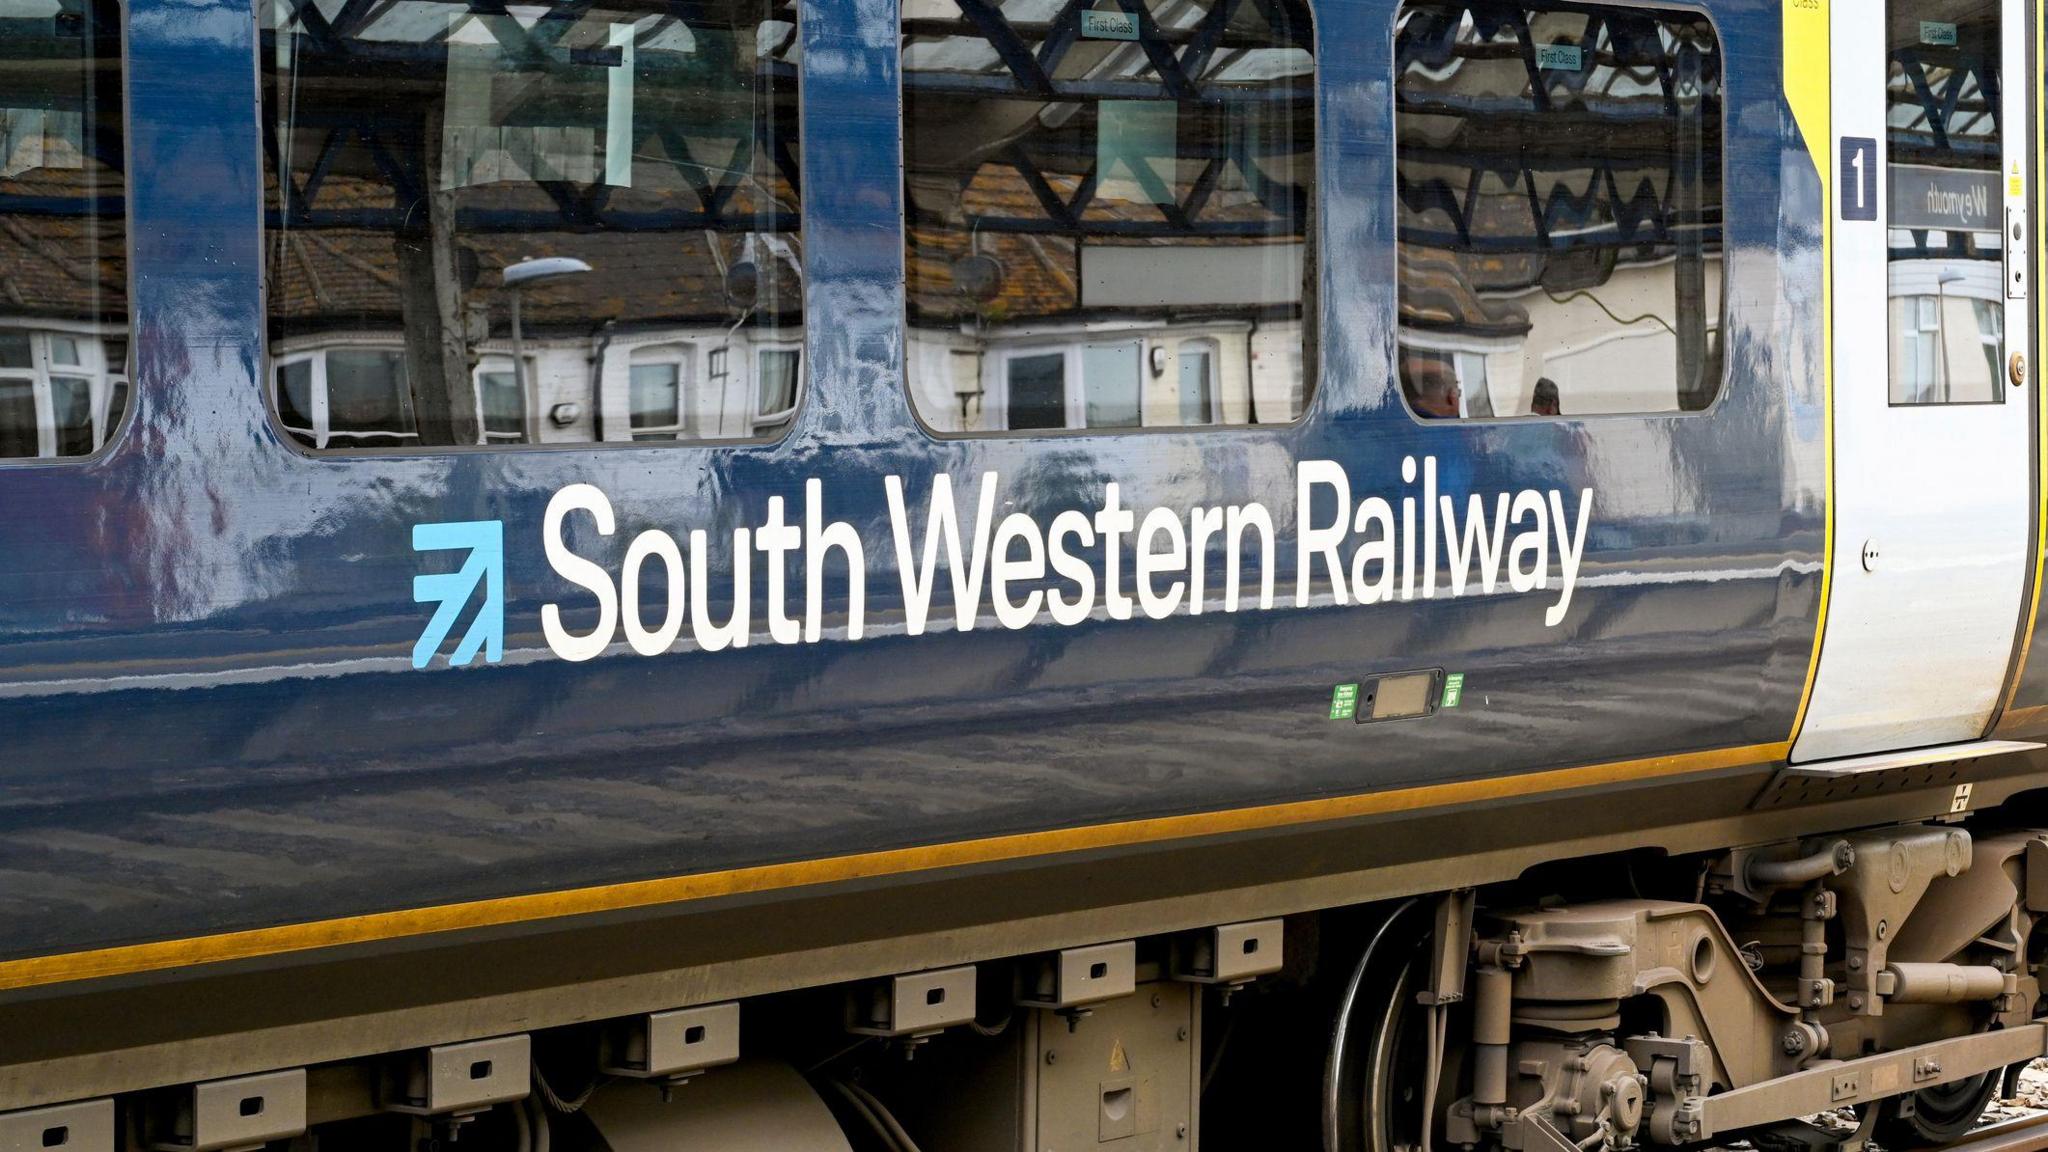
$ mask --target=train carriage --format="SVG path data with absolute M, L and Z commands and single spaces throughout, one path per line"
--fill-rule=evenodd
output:
M 891 1149 L 1469 1148 L 1591 1152 L 1747 1138 L 1904 1146 L 1958 1141 L 2014 1068 L 2048 1052 L 2040 985 L 2048 895 L 2048 674 L 2037 261 L 2046 12 L 2037 0 L 755 0 L 257 0 L 5 0 L 0 48 L 0 1148 L 490 1147 Z M 1857 1132 L 1820 1137 L 1799 1118 L 1853 1106 Z

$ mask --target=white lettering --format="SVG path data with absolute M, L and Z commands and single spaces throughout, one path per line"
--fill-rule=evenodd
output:
M 607 497 L 594 485 L 579 483 L 564 487 L 552 497 L 544 514 L 543 535 L 545 557 L 559 576 L 595 594 L 599 605 L 599 621 L 587 636 L 575 636 L 562 625 L 560 607 L 551 602 L 541 608 L 542 632 L 551 650 L 561 659 L 577 662 L 587 661 L 604 652 L 616 630 L 618 614 L 617 592 L 604 568 L 570 550 L 563 538 L 563 522 L 570 511 L 586 511 L 594 518 L 599 535 L 610 536 L 615 528 L 613 509 Z
M 1463 595 L 1470 579 L 1470 565 L 1475 556 L 1479 562 L 1480 585 L 1483 592 L 1490 594 L 1494 591 L 1499 576 L 1509 516 L 1510 497 L 1504 493 L 1497 496 L 1496 512 L 1489 535 L 1484 497 L 1473 493 L 1468 499 L 1468 511 L 1461 541 L 1452 496 L 1440 497 L 1448 558 L 1450 563 L 1450 590 L 1453 597 Z
M 1001 476 L 988 470 L 978 480 L 970 537 L 949 474 L 933 475 L 918 547 L 901 476 L 883 477 L 906 635 L 927 631 L 942 563 L 949 574 L 956 631 L 977 626 L 985 580 L 996 625 L 1013 630 L 1034 626 L 1043 610 L 1057 626 L 1077 626 L 1101 611 L 1114 621 L 1205 613 L 1214 548 L 1223 548 L 1221 610 L 1235 614 L 1244 604 L 1245 565 L 1259 565 L 1259 610 L 1275 606 L 1277 536 L 1274 517 L 1263 504 L 1127 507 L 1118 483 L 1104 483 L 1100 507 L 1062 509 L 1045 528 L 1030 510 L 998 515 Z M 631 651 L 648 657 L 673 652 L 686 624 L 703 652 L 748 646 L 758 611 L 767 641 L 782 645 L 823 641 L 828 611 L 844 611 L 844 638 L 859 641 L 865 630 L 866 541 L 855 523 L 827 519 L 824 481 L 806 479 L 802 520 L 792 523 L 786 496 L 769 496 L 759 525 L 732 527 L 731 552 L 712 558 L 708 532 L 649 529 L 633 537 L 616 572 L 570 548 L 567 519 L 586 511 L 600 536 L 610 537 L 618 527 L 611 501 L 593 484 L 571 484 L 552 495 L 542 523 L 545 558 L 559 577 L 596 598 L 596 624 L 587 634 L 569 631 L 561 603 L 542 605 L 541 628 L 551 651 L 564 660 L 587 661 L 605 653 L 622 628 Z M 1548 590 L 1553 546 L 1559 565 L 1561 591 L 1544 612 L 1545 626 L 1558 627 L 1568 616 L 1584 564 L 1595 496 L 1591 488 L 1578 490 L 1575 516 L 1566 490 L 1530 489 L 1494 493 L 1442 491 L 1437 457 L 1408 455 L 1400 464 L 1400 488 L 1353 501 L 1352 477 L 1335 460 L 1300 461 L 1295 485 L 1296 606 L 1309 608 L 1326 580 L 1330 602 L 1343 607 L 1466 594 Z M 664 569 L 667 599 L 650 627 L 644 588 L 647 566 L 656 559 Z M 789 574 L 801 549 L 804 609 L 794 616 Z M 757 552 L 766 568 L 765 605 L 754 605 L 751 562 Z M 844 590 L 826 580 L 835 550 L 845 569 Z M 714 569 L 728 568 L 714 597 Z M 714 599 L 726 618 L 713 620 Z
M 1043 580 L 1045 573 L 1044 548 L 1037 523 L 1026 513 L 1014 513 L 1004 518 L 995 532 L 990 567 L 990 597 L 997 620 L 1003 627 L 1014 630 L 1028 627 L 1037 616 L 1042 597 L 1042 591 L 1033 590 L 1019 603 L 1010 602 L 1007 584 L 1013 580 L 1032 582 Z M 1012 542 L 1023 542 L 1026 553 L 1022 559 L 1011 559 Z
M 1509 582 L 1515 592 L 1524 592 L 1547 587 L 1549 531 L 1544 496 L 1533 490 L 1523 490 L 1515 495 L 1511 508 L 1510 521 L 1519 524 L 1525 516 L 1533 516 L 1534 526 L 1516 535 L 1511 548 L 1509 563 Z M 1525 554 L 1533 558 L 1525 568 L 1521 559 Z
M 637 535 L 629 546 L 621 568 L 621 616 L 627 641 L 635 652 L 644 656 L 655 656 L 667 651 L 679 636 L 685 613 L 685 572 L 683 559 L 674 538 L 659 530 L 648 530 Z M 646 629 L 641 615 L 640 598 L 641 570 L 649 556 L 661 559 L 666 572 L 668 595 L 661 625 L 652 631 Z
M 1225 519 L 1224 509 L 1220 507 L 1203 508 L 1199 506 L 1191 509 L 1189 516 L 1189 547 L 1190 559 L 1188 567 L 1189 580 L 1188 599 L 1190 615 L 1200 615 L 1204 608 L 1205 584 L 1210 539 L 1222 532 Z
M 1260 610 L 1270 610 L 1274 602 L 1276 577 L 1273 562 L 1275 547 L 1275 528 L 1270 514 L 1262 504 L 1254 502 L 1241 506 L 1231 506 L 1226 512 L 1226 573 L 1225 612 L 1237 612 L 1240 601 L 1240 584 L 1243 537 L 1247 528 L 1256 530 L 1260 548 L 1261 586 L 1258 606 Z
M 1102 535 L 1104 551 L 1104 600 L 1107 613 L 1114 620 L 1129 620 L 1132 614 L 1132 599 L 1122 591 L 1120 572 L 1120 537 L 1134 528 L 1135 516 L 1131 511 L 1122 508 L 1119 502 L 1119 486 L 1110 482 L 1106 487 L 1103 507 L 1094 518 L 1094 528 Z
M 690 532 L 690 621 L 696 642 L 703 651 L 716 652 L 728 647 L 743 648 L 747 646 L 750 634 L 751 589 L 750 582 L 750 531 L 740 527 L 733 532 L 733 593 L 728 620 L 724 625 L 714 625 L 710 617 L 708 535 L 703 529 Z
M 766 555 L 765 565 L 768 594 L 767 623 L 771 639 L 778 644 L 795 644 L 801 637 L 799 624 L 786 613 L 786 553 L 802 546 L 804 537 L 797 527 L 786 522 L 784 497 L 774 496 L 767 501 L 767 522 L 754 532 L 755 546 Z
M 1352 565 L 1352 585 L 1360 603 L 1368 605 L 1392 600 L 1395 574 L 1394 559 L 1394 514 L 1392 506 L 1383 498 L 1375 496 L 1368 498 L 1359 505 L 1354 522 L 1354 531 L 1363 534 L 1369 526 L 1378 526 L 1377 536 L 1366 536 L 1354 551 Z M 1379 578 L 1368 581 L 1366 573 L 1367 563 L 1379 563 Z
M 1155 591 L 1153 576 L 1163 573 L 1184 571 L 1188 562 L 1187 538 L 1180 519 L 1170 508 L 1158 507 L 1148 513 L 1143 522 L 1136 544 L 1135 581 L 1140 602 L 1148 618 L 1161 619 L 1173 614 L 1180 602 L 1186 586 L 1183 581 L 1175 580 L 1164 594 Z M 1168 538 L 1168 548 L 1164 552 L 1155 548 L 1155 540 L 1162 533 Z
M 1047 592 L 1047 608 L 1055 621 L 1064 626 L 1073 626 L 1087 619 L 1093 609 L 1096 591 L 1094 570 L 1088 563 L 1068 551 L 1063 542 L 1068 536 L 1075 536 L 1083 547 L 1092 547 L 1095 538 L 1090 520 L 1085 513 L 1068 509 L 1054 518 L 1047 539 L 1051 566 L 1054 571 L 1074 584 L 1078 594 L 1071 600 L 1062 597 L 1056 588 Z
M 1560 493 L 1552 491 L 1549 497 L 1553 523 L 1557 536 L 1562 579 L 1562 590 L 1558 602 L 1545 613 L 1546 626 L 1555 627 L 1561 623 L 1568 612 L 1583 557 L 1594 494 L 1589 488 L 1581 490 L 1576 525 L 1568 535 L 1565 530 L 1566 516 Z
M 1320 554 L 1328 571 L 1334 602 L 1339 605 L 1348 604 L 1348 599 L 1338 550 L 1347 534 L 1347 512 L 1351 507 L 1348 476 L 1342 466 L 1332 461 L 1303 461 L 1298 465 L 1296 514 L 1298 541 L 1296 606 L 1307 607 L 1310 601 L 1314 558 Z M 1312 497 L 1314 486 L 1329 487 L 1335 494 L 1338 515 L 1329 526 L 1317 528 L 1312 525 Z
M 863 547 L 858 531 L 845 521 L 824 524 L 822 482 L 811 478 L 806 484 L 806 506 L 804 540 L 806 556 L 806 613 L 804 636 L 805 642 L 816 643 L 821 638 L 825 600 L 824 575 L 827 553 L 835 547 L 844 552 L 848 573 L 847 604 L 847 639 L 860 640 L 864 633 L 864 600 L 866 564 Z
M 884 478 L 898 565 L 903 586 L 906 634 L 914 636 L 925 632 L 941 536 L 944 542 L 955 594 L 956 627 L 960 631 L 971 630 L 978 608 L 999 475 L 991 471 L 981 476 L 971 567 L 963 556 L 950 475 L 936 474 L 929 500 L 924 549 L 915 568 L 911 562 L 910 530 L 899 476 Z

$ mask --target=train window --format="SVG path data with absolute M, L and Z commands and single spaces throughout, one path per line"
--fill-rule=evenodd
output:
M 2004 251 L 1999 78 L 2002 42 L 1999 5 L 1979 0 L 1945 5 L 1940 21 L 1925 19 L 1929 12 L 1891 0 L 1888 17 L 1889 227 L 1890 402 L 1899 405 L 2004 402 Z
M 128 311 L 120 9 L 110 0 L 61 5 L 19 0 L 0 0 L 5 52 L 0 54 L 0 289 L 0 459 L 78 457 L 96 452 L 119 427 L 126 405 Z
M 1399 324 L 1398 376 L 1411 411 L 1428 420 L 1694 411 L 1708 407 L 1720 388 L 1722 272 L 1722 86 L 1720 46 L 1711 24 L 1699 13 L 1597 4 L 1487 0 L 1410 0 L 1397 17 L 1396 68 Z
M 675 6 L 569 1 L 506 7 L 445 0 L 374 3 L 268 0 L 261 5 L 267 298 L 272 404 L 287 435 L 316 452 L 773 437 L 788 427 L 801 399 L 802 282 L 796 89 L 799 54 L 794 0 Z
M 1307 0 L 1065 0 L 906 0 L 902 7 L 909 389 L 918 415 L 936 432 L 969 433 L 1284 423 L 1299 417 L 1310 391 L 1303 379 L 1313 315 L 1314 43 Z

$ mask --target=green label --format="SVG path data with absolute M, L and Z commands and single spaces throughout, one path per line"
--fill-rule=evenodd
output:
M 1922 44 L 1931 46 L 1954 47 L 1959 44 L 1958 25 L 1951 23 L 1922 20 L 1920 24 L 1920 39 Z
M 1454 708 L 1459 706 L 1462 696 L 1465 677 L 1463 673 L 1453 673 L 1446 676 L 1440 704 L 1441 708 Z
M 1347 720 L 1355 718 L 1358 700 L 1359 686 L 1356 682 L 1335 686 L 1331 700 L 1329 714 L 1330 720 Z
M 1081 14 L 1081 30 L 1083 38 L 1134 41 L 1139 40 L 1139 25 L 1136 17 L 1126 12 L 1085 10 Z
M 1537 66 L 1541 69 L 1575 72 L 1583 71 L 1583 50 L 1577 46 L 1558 44 L 1537 46 L 1535 54 Z

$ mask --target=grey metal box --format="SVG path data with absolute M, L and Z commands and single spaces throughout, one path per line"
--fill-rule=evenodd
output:
M 1284 920 L 1271 919 L 1219 926 L 1175 939 L 1172 953 L 1172 975 L 1177 980 L 1209 984 L 1236 984 L 1279 971 L 1283 964 Z
M 1137 995 L 1102 1003 L 1070 1031 L 1067 1022 L 1046 1011 L 1031 1013 L 1027 1046 L 1033 1057 L 1024 1063 L 1027 1135 L 1021 1145 L 1024 1150 L 1080 1150 L 1101 1147 L 1123 1152 L 1192 1152 L 1198 1142 L 1196 1099 L 1201 1047 L 1196 987 L 1183 983 L 1144 984 Z
M 269 1141 L 299 1135 L 307 1128 L 307 1077 L 303 1068 L 205 1082 L 160 1097 L 148 1123 L 148 1143 L 152 1148 L 180 1152 L 214 1152 L 218 1150 L 259 1148 Z
M 1133 940 L 1063 950 L 1039 957 L 1027 968 L 1026 983 L 1019 997 L 1019 1003 L 1031 1007 L 1063 1009 L 1129 995 L 1136 987 L 1136 954 Z
M 0 1114 L 0 1152 L 113 1152 L 115 1145 L 115 1121 L 114 1104 L 111 1097 Z
M 740 1047 L 740 1006 L 736 1001 L 653 1013 L 624 1023 L 606 1035 L 602 1067 L 608 1074 L 653 1078 L 681 1076 L 738 1060 Z
M 530 1092 L 530 1039 L 525 1034 L 439 1046 L 412 1053 L 393 1070 L 385 1085 L 382 1102 L 387 1109 L 410 1114 L 433 1115 L 480 1110 L 501 1102 L 522 1098 Z
M 855 987 L 849 994 L 847 1026 L 853 1033 L 888 1036 L 926 1034 L 972 1021 L 976 1014 L 976 967 L 966 966 L 901 975 Z

